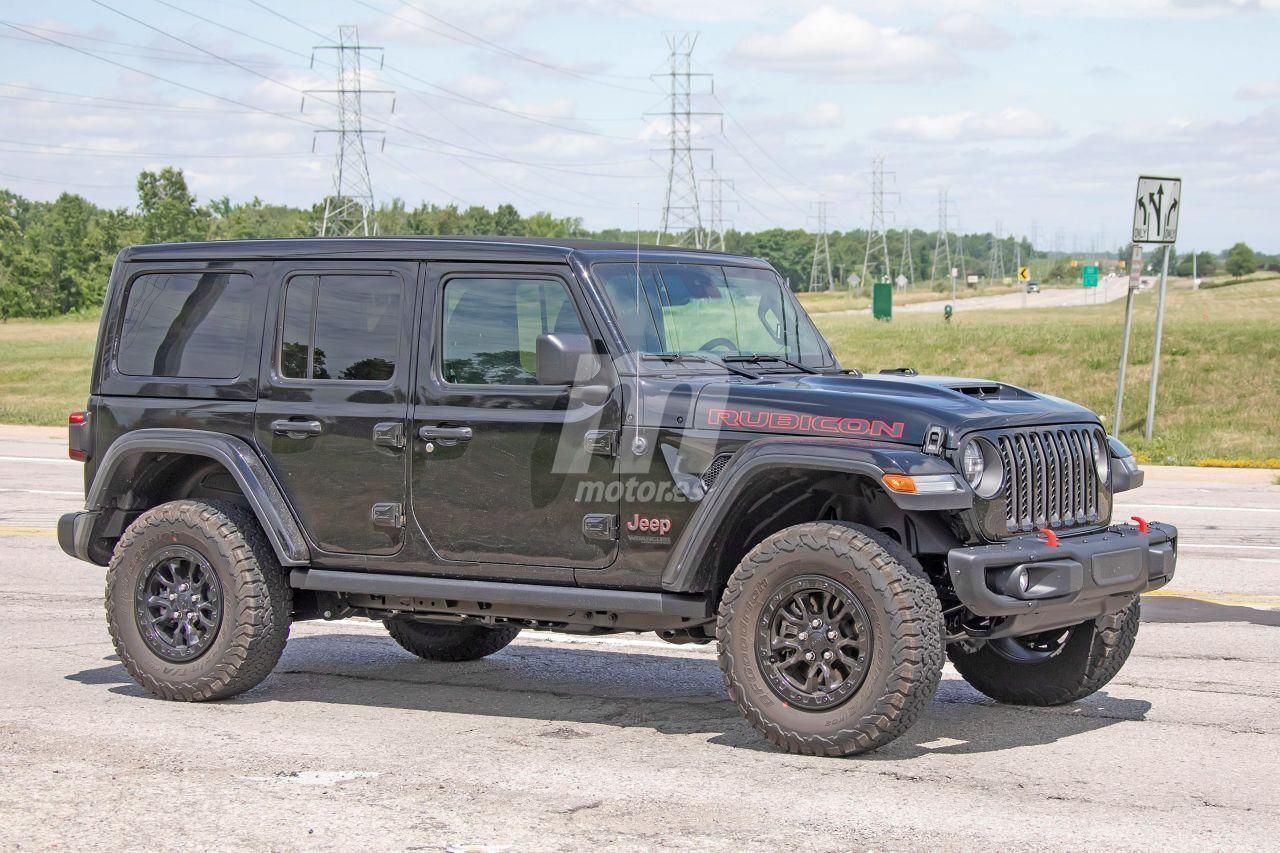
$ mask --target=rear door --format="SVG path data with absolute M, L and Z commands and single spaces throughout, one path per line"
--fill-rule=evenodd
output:
M 322 551 L 338 554 L 391 555 L 402 549 L 406 494 L 405 440 L 419 264 L 407 262 L 277 262 L 273 277 L 276 287 L 274 329 L 255 414 L 255 439 L 311 541 Z
M 547 333 L 598 335 L 568 267 L 527 265 L 431 263 L 427 275 L 428 308 L 422 322 L 416 396 L 412 413 L 412 512 L 434 550 L 448 560 L 511 564 L 510 577 L 555 577 L 532 567 L 553 567 L 571 581 L 571 569 L 609 566 L 616 554 L 616 516 L 619 499 L 612 440 L 621 425 L 616 388 L 589 400 L 569 387 L 538 385 L 534 362 L 536 338 Z

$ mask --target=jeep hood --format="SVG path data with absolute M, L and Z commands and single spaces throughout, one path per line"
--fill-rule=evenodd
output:
M 693 419 L 697 427 L 776 434 L 836 436 L 921 446 L 931 425 L 945 429 L 947 446 L 956 446 L 963 435 L 975 431 L 1034 425 L 1100 423 L 1096 415 L 1083 407 L 1057 397 L 1037 393 L 996 381 L 951 377 L 874 374 L 865 376 L 841 375 L 768 376 L 757 381 L 718 380 L 703 386 L 697 393 Z

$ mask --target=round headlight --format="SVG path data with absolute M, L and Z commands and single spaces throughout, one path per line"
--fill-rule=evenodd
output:
M 1100 432 L 1092 432 L 1091 438 L 1092 453 L 1096 471 L 1099 481 L 1105 484 L 1108 480 L 1110 471 L 1110 458 L 1109 449 L 1105 438 Z
M 980 498 L 987 500 L 994 498 L 1004 483 L 1004 470 L 999 454 L 991 443 L 978 437 L 964 445 L 960 455 L 960 467 L 962 475 Z
M 977 442 L 973 441 L 966 445 L 962 453 L 961 464 L 961 471 L 970 486 L 976 489 L 982 478 L 985 468 L 985 461 L 984 456 Z

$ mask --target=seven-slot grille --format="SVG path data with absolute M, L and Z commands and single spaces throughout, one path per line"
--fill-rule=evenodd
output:
M 1090 524 L 1100 520 L 1098 479 L 1092 455 L 1095 430 L 1088 427 L 1051 427 L 1002 433 L 993 437 L 1005 470 L 1005 481 L 1002 491 L 1006 504 L 1006 524 L 1009 532 L 1025 532 L 1043 527 L 1056 528 Z

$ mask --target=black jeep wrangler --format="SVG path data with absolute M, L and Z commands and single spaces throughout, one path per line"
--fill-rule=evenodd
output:
M 123 663 L 142 686 L 165 699 L 196 701 L 229 698 L 262 682 L 280 657 L 292 620 L 379 618 L 400 646 L 430 661 L 470 661 L 503 649 L 524 628 L 588 634 L 651 630 L 672 643 L 715 643 L 728 692 L 755 728 L 785 750 L 838 756 L 877 748 L 903 733 L 931 701 L 946 654 L 972 686 L 998 701 L 1048 706 L 1077 700 L 1107 684 L 1128 657 L 1139 625 L 1139 593 L 1167 584 L 1175 571 L 1176 531 L 1168 525 L 1112 523 L 1112 495 L 1143 482 L 1132 456 L 1085 408 L 995 381 L 923 376 L 906 367 L 869 374 L 842 367 L 777 273 L 762 260 L 678 249 L 541 240 L 373 238 L 252 241 L 130 247 L 117 258 L 105 303 L 87 410 L 71 414 L 70 455 L 85 462 L 86 509 L 60 519 L 58 537 L 66 553 L 105 567 L 108 628 Z

